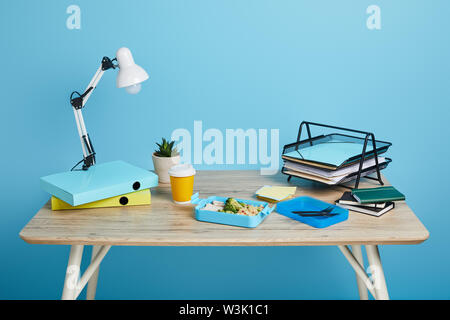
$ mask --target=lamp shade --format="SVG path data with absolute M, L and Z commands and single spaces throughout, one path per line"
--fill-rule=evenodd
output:
M 121 47 L 123 48 L 118 49 L 116 55 L 117 61 L 119 66 L 119 70 L 116 81 L 117 87 L 121 88 L 134 86 L 148 79 L 150 77 L 145 70 L 141 67 L 135 64 L 133 57 L 130 50 L 125 47 Z

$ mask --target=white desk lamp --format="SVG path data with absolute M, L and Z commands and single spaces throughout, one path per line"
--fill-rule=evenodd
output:
M 74 113 L 78 131 L 80 137 L 84 158 L 74 166 L 72 170 L 78 166 L 82 162 L 84 162 L 82 169 L 86 170 L 91 166 L 95 164 L 95 152 L 85 126 L 83 116 L 81 111 L 106 70 L 111 69 L 119 68 L 116 82 L 117 88 L 125 88 L 128 93 L 133 94 L 137 94 L 141 88 L 141 83 L 149 78 L 147 72 L 142 68 L 135 64 L 131 52 L 128 48 L 122 47 L 116 51 L 116 58 L 111 59 L 107 57 L 103 57 L 101 64 L 88 86 L 83 94 L 76 91 L 72 92 L 70 100 Z M 117 64 L 112 63 L 117 60 Z M 79 96 L 74 98 L 74 94 Z

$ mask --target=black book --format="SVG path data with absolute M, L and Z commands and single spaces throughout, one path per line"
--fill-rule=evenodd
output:
M 362 204 L 360 203 L 355 199 L 350 191 L 346 191 L 348 192 L 344 192 L 340 199 L 337 200 L 336 203 L 347 205 L 352 205 L 364 207 L 374 208 L 378 208 L 382 209 L 386 207 L 387 203 L 370 203 Z
M 394 202 L 387 202 L 385 208 L 380 208 L 370 207 L 358 205 L 348 205 L 344 204 L 336 203 L 338 206 L 349 210 L 358 212 L 378 217 L 391 210 L 395 207 L 395 206 Z

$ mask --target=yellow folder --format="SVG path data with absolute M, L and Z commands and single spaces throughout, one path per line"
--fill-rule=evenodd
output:
M 52 195 L 51 202 L 51 206 L 52 210 L 61 210 L 82 209 L 93 208 L 116 207 L 126 206 L 143 205 L 147 205 L 151 203 L 151 194 L 150 189 L 145 189 L 138 191 L 134 192 L 109 198 L 104 199 L 81 205 L 73 206 L 53 196 Z

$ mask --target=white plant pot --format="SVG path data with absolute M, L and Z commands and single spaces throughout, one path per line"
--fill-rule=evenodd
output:
M 180 163 L 180 155 L 175 156 L 171 157 L 162 157 L 156 156 L 153 152 L 152 157 L 155 171 L 158 176 L 159 179 L 158 179 L 160 183 L 168 183 L 170 182 L 170 178 L 168 172 L 169 169 L 173 166 Z

